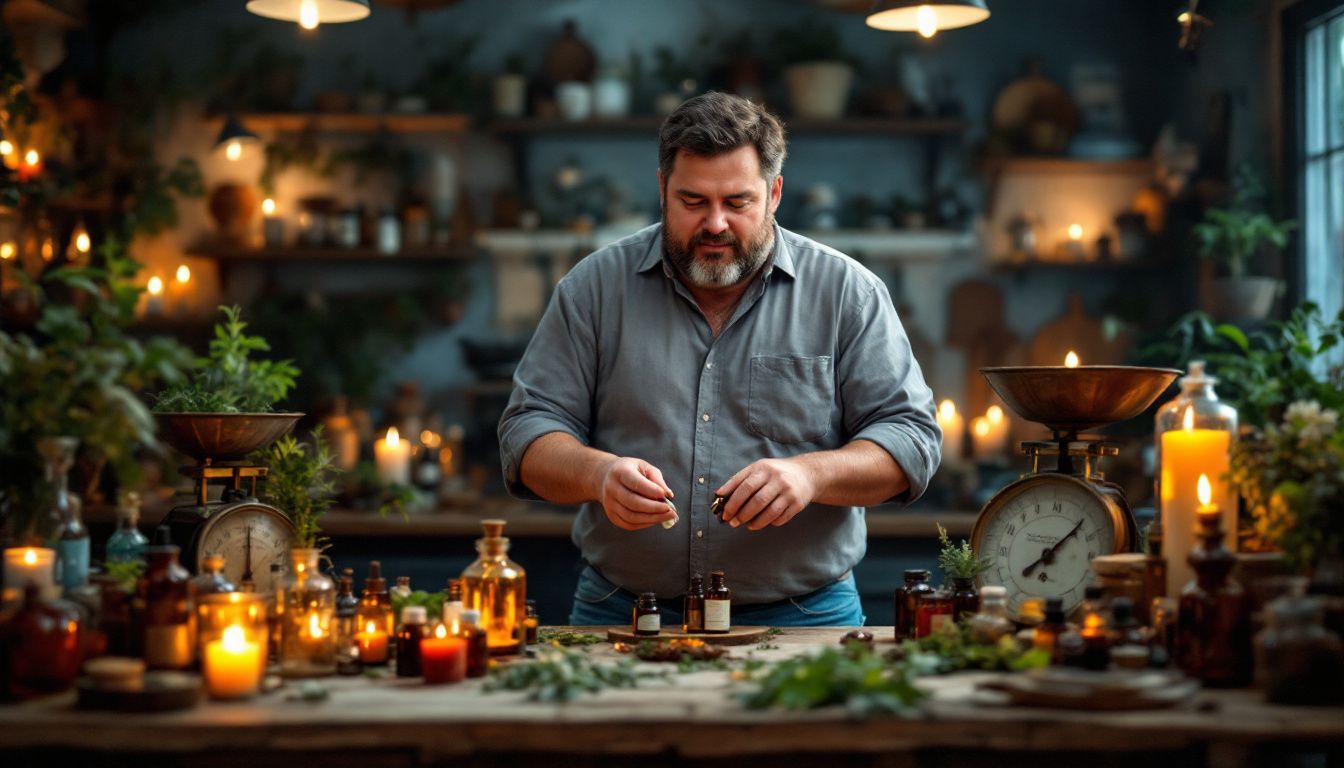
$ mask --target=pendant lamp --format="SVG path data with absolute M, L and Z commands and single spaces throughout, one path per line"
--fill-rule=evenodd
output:
M 984 0 L 937 0 L 933 2 L 912 2 L 908 0 L 877 0 L 866 19 L 868 27 L 889 31 L 915 31 L 927 38 L 941 30 L 952 29 L 976 24 L 988 18 L 990 13 Z

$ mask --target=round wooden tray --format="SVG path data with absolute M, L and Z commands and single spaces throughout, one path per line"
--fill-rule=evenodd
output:
M 133 690 L 98 687 L 91 678 L 80 678 L 77 682 L 78 704 L 81 708 L 111 710 L 127 712 L 151 712 L 183 709 L 195 706 L 201 698 L 203 686 L 200 676 L 176 672 L 149 672 L 144 675 L 143 687 Z
M 710 644 L 723 645 L 744 645 L 759 642 L 771 628 L 762 626 L 734 626 L 726 633 L 683 632 L 679 629 L 663 629 L 658 636 L 636 635 L 631 627 L 627 626 L 609 627 L 606 635 L 609 642 L 618 642 L 635 643 L 645 640 L 698 639 Z

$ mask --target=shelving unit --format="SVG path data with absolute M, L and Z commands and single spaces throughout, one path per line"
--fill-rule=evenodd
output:
M 420 133 L 458 134 L 467 132 L 472 125 L 469 115 L 454 113 L 386 113 L 380 114 L 346 113 L 294 112 L 290 113 L 258 113 L 242 115 L 242 120 L 250 130 L 272 130 L 284 133 L 295 133 L 309 130 L 334 133 L 376 133 L 382 131 L 407 134 Z
M 429 264 L 468 260 L 477 256 L 476 250 L 466 247 L 404 249 L 395 253 L 384 253 L 373 248 L 310 247 L 298 246 L 248 249 L 213 246 L 206 245 L 192 250 L 189 255 L 210 258 L 220 262 L 268 264 L 289 263 L 347 264 L 385 263 L 408 264 Z
M 785 118 L 785 128 L 790 135 L 861 135 L 928 136 L 955 135 L 965 131 L 965 122 L 959 119 L 896 119 L 855 117 L 830 120 Z M 496 120 L 488 124 L 488 131 L 503 136 L 571 135 L 588 133 L 595 134 L 639 134 L 654 139 L 664 120 L 663 116 L 633 116 L 623 118 L 570 121 L 558 119 L 525 118 Z

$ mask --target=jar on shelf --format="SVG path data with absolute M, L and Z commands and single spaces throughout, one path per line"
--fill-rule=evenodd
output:
M 313 548 L 298 548 L 291 551 L 291 568 L 283 588 L 283 605 L 280 661 L 282 676 L 294 678 L 319 677 L 334 674 L 336 670 L 335 591 L 332 581 L 319 571 L 320 550 Z

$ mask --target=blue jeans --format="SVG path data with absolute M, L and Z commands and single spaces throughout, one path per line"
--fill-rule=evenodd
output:
M 751 605 L 732 605 L 731 620 L 734 625 L 779 627 L 798 626 L 862 626 L 865 620 L 854 579 L 851 572 L 842 579 L 811 593 L 770 603 Z M 586 566 L 580 575 L 569 620 L 570 625 L 631 625 L 637 596 L 607 580 L 590 566 Z M 662 624 L 667 627 L 680 626 L 682 622 L 682 596 L 661 596 L 659 604 Z

